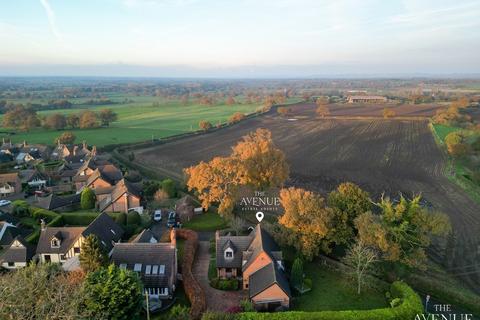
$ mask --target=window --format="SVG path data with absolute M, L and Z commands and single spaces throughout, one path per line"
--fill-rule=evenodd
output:
M 164 274 L 165 272 L 165 265 L 160 265 L 159 275 L 160 274 Z
M 153 265 L 152 270 L 152 274 L 158 274 L 158 267 L 160 266 L 156 265 Z
M 160 290 L 159 294 L 162 295 L 168 295 L 168 288 L 160 288 Z
M 112 234 L 116 235 L 116 233 L 112 228 L 111 230 Z
M 142 264 L 140 263 L 136 263 L 134 266 L 134 271 L 137 272 L 141 272 L 142 266 Z
M 15 263 L 13 262 L 8 262 L 8 266 L 10 267 L 14 267 Z
M 80 254 L 80 248 L 79 247 L 75 247 L 74 250 L 74 254 L 77 254 L 75 255 Z
M 44 255 L 44 259 L 46 263 L 51 262 L 51 256 L 49 255 Z
M 123 263 L 122 263 L 119 265 L 120 269 L 127 269 L 127 264 Z
M 226 259 L 232 259 L 234 258 L 234 254 L 232 248 L 227 248 L 224 253 L 225 260 Z
M 60 247 L 60 243 L 58 239 L 55 238 L 51 240 L 51 247 L 54 248 L 58 248 Z
M 145 273 L 146 275 L 150 275 L 151 273 L 151 265 L 146 265 Z
M 65 254 L 61 254 L 60 256 L 60 260 L 63 261 L 67 260 L 66 259 L 66 258 Z
M 104 244 L 102 245 L 106 247 L 106 243 L 102 240 L 101 243 Z

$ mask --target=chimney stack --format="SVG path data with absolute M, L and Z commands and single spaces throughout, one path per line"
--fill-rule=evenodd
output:
M 172 228 L 170 232 L 170 236 L 171 246 L 172 248 L 176 248 L 176 229 L 174 228 Z

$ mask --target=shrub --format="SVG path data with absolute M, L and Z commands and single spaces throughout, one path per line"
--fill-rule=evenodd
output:
M 87 210 L 92 209 L 95 207 L 95 203 L 96 199 L 95 194 L 93 190 L 87 187 L 82 190 L 81 197 L 81 207 L 83 210 Z
M 98 213 L 94 212 L 71 212 L 69 213 L 64 213 L 62 214 L 64 223 L 68 225 L 81 226 L 85 226 L 90 224 L 98 215 Z
M 169 312 L 168 316 L 167 317 L 168 320 L 188 320 L 190 319 L 189 312 L 190 311 L 188 307 L 179 305 L 176 305 L 172 307 L 172 308 Z
M 240 302 L 240 307 L 242 308 L 243 312 L 254 312 L 255 310 L 253 304 L 250 300 L 246 299 L 245 299 Z
M 14 216 L 21 217 L 29 216 L 30 214 L 29 210 L 30 206 L 26 201 L 22 200 L 16 200 L 12 202 L 13 209 L 12 207 L 12 212 Z
M 135 211 L 131 211 L 126 214 L 126 219 L 127 225 L 133 226 L 137 226 L 140 225 L 141 221 L 141 219 L 139 213 Z
M 168 194 L 169 198 L 171 198 L 175 197 L 176 193 L 176 186 L 174 181 L 170 179 L 166 179 L 162 181 L 161 186 L 162 190 L 166 192 Z
M 229 291 L 238 290 L 239 284 L 238 280 L 234 279 L 223 279 L 215 278 L 210 281 L 210 285 L 214 288 L 218 289 L 219 290 Z
M 127 214 L 123 212 L 118 212 L 120 213 L 113 213 L 109 214 L 115 221 L 118 224 L 122 226 L 125 226 L 127 222 Z
M 207 312 L 205 313 L 204 313 L 201 319 L 204 320 L 232 320 L 237 319 L 237 315 L 230 313 L 211 312 Z

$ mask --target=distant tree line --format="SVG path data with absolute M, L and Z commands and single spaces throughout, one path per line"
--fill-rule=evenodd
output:
M 78 113 L 74 113 L 66 115 L 59 113 L 54 113 L 44 116 L 38 115 L 36 110 L 21 105 L 17 105 L 4 114 L 2 123 L 3 127 L 26 131 L 36 128 L 41 127 L 52 130 L 63 130 L 67 128 L 74 129 L 81 128 L 79 129 L 93 128 L 109 126 L 110 124 L 118 119 L 118 115 L 111 109 L 103 109 L 98 112 L 96 112 L 89 110 L 84 110 Z

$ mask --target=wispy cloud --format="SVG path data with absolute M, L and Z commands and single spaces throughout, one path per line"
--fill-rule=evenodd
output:
M 56 20 L 55 13 L 49 3 L 48 0 L 40 0 L 41 5 L 42 5 L 45 10 L 50 27 L 53 34 L 57 39 L 61 39 L 63 37 L 62 36 L 56 25 Z

